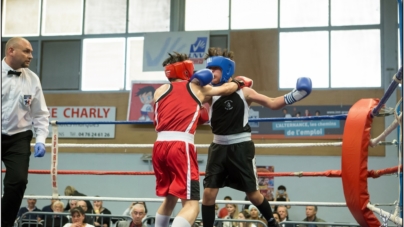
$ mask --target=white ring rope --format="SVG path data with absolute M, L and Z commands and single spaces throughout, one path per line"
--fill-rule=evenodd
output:
M 401 123 L 398 123 L 402 121 L 402 112 L 397 119 L 396 119 L 378 136 L 377 137 L 370 140 L 370 144 L 368 144 L 372 147 L 376 146 L 382 140 L 386 138 L 393 130 L 397 128 L 397 126 Z
M 165 198 L 127 198 L 107 197 L 103 197 L 81 196 L 59 196 L 55 197 L 49 196 L 27 195 L 23 199 L 27 199 L 48 200 L 53 199 L 78 200 L 95 200 L 108 201 L 131 202 L 136 201 L 153 202 L 163 202 Z M 303 206 L 314 205 L 318 206 L 333 207 L 347 207 L 346 202 L 290 202 L 282 201 L 274 202 L 270 201 L 269 203 L 272 205 L 284 205 Z M 215 203 L 222 204 L 239 204 L 248 205 L 252 203 L 250 201 L 240 200 L 216 200 Z M 391 206 L 395 204 L 387 204 Z M 201 200 L 198 202 L 200 203 L 203 201 Z
M 153 144 L 82 144 L 66 143 L 58 144 L 58 147 L 71 148 L 153 148 Z M 303 147 L 338 147 L 342 146 L 342 142 L 330 142 L 326 143 L 286 143 L 264 144 L 255 144 L 255 148 L 280 148 Z M 398 143 L 394 140 L 391 142 L 386 142 L 380 141 L 379 144 L 384 145 L 395 145 Z M 198 148 L 208 148 L 211 144 L 194 144 Z M 45 146 L 50 147 L 53 145 L 50 143 L 46 143 Z M 35 145 L 33 142 L 31 145 L 33 148 Z
M 377 208 L 377 207 L 369 203 L 367 204 L 367 208 L 378 214 L 383 217 L 387 217 L 389 220 L 398 225 L 402 226 L 402 218 L 401 218 L 396 214 L 392 214 L 381 209 L 382 208 Z

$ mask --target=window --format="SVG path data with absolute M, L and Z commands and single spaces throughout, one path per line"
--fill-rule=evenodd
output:
M 328 1 L 320 0 L 280 0 L 280 28 L 301 27 L 309 27 L 328 26 Z
M 129 33 L 142 32 L 155 32 L 170 31 L 170 0 L 129 0 L 129 18 L 128 27 Z
M 103 90 L 107 91 L 114 90 L 124 90 L 124 77 L 125 47 L 125 38 L 105 38 L 103 39 L 84 39 L 83 43 L 82 80 L 81 89 L 85 91 L 98 90 Z
M 374 29 L 372 30 L 361 30 L 339 31 L 331 31 L 331 88 L 354 87 L 381 87 L 381 61 L 380 38 L 380 29 Z
M 83 6 L 83 0 L 71 0 L 67 1 L 63 0 L 43 0 L 42 31 L 42 35 L 78 35 L 82 34 L 82 28 Z
M 331 26 L 355 25 L 359 25 L 380 24 L 380 0 L 331 0 Z
M 112 1 L 108 0 L 86 0 L 85 25 L 85 34 L 101 34 L 126 33 L 126 0 L 116 0 Z
M 238 0 L 234 1 L 231 1 L 231 29 L 247 29 L 270 28 L 277 28 L 278 24 L 278 0 Z
M 2 37 L 27 36 L 39 36 L 39 21 L 41 4 L 41 0 L 3 0 L 2 23 Z
M 208 30 L 227 30 L 229 27 L 229 0 L 187 0 L 185 7 L 185 31 Z
M 126 89 L 129 90 L 131 89 L 131 85 L 133 80 L 140 81 L 166 81 L 167 79 L 165 75 L 163 67 L 161 67 L 162 71 L 150 72 L 143 72 L 143 57 L 144 37 L 137 37 L 135 38 L 128 38 L 127 43 L 128 48 L 127 49 L 127 66 Z
M 312 79 L 314 88 L 327 88 L 329 85 L 329 54 L 328 31 L 318 31 L 314 32 L 284 32 L 280 33 L 280 38 L 279 75 L 279 88 L 295 88 L 297 78 L 302 77 L 309 77 Z

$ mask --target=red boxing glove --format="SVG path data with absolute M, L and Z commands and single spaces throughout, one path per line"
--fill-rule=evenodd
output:
M 202 106 L 200 110 L 200 117 L 199 115 L 198 123 L 196 124 L 201 125 L 209 121 L 209 114 L 207 109 L 203 106 Z
M 247 87 L 252 88 L 253 84 L 253 80 L 247 77 L 243 76 L 237 76 L 233 79 L 242 83 L 240 83 L 240 88 Z

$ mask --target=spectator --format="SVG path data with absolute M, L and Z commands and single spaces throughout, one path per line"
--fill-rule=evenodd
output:
M 82 210 L 87 214 L 91 214 L 92 212 L 88 210 L 87 203 L 83 200 L 78 200 L 77 203 L 77 207 L 81 207 Z M 86 216 L 85 218 L 86 223 L 93 225 L 94 221 L 93 217 L 91 216 Z
M 45 220 L 44 227 L 61 227 L 68 223 L 69 222 L 68 219 L 65 214 L 62 214 L 63 210 L 64 210 L 64 206 L 63 202 L 59 201 L 60 200 L 55 200 L 52 204 L 51 210 L 56 214 L 52 215 L 48 215 L 43 219 Z
M 131 216 L 131 213 L 130 212 L 133 206 L 137 204 L 143 204 L 145 208 L 146 213 L 148 213 L 147 208 L 147 206 L 145 202 L 141 201 L 137 201 L 136 203 L 136 201 L 132 203 L 131 204 L 123 213 L 124 216 Z
M 297 112 L 295 116 L 296 117 L 301 117 L 301 113 L 299 112 Z
M 280 221 L 280 215 L 276 212 L 273 213 L 274 218 L 278 224 Z
M 53 212 L 52 207 L 54 203 L 54 202 L 59 201 L 61 200 L 58 199 L 51 199 L 51 204 L 49 205 L 47 205 L 42 208 L 42 212 Z M 45 217 L 46 216 L 42 215 L 40 216 L 43 221 L 45 218 Z
M 145 218 L 146 214 L 146 209 L 144 205 L 139 203 L 138 203 L 134 205 L 133 206 L 130 213 L 132 217 L 132 223 L 128 221 L 121 221 L 117 222 L 116 226 L 119 227 L 147 227 L 147 225 L 142 223 L 143 218 Z
M 282 109 L 284 117 L 287 118 L 291 118 L 292 117 L 291 114 L 289 114 L 286 108 L 283 108 L 283 111 Z
M 311 206 L 306 206 L 306 218 L 302 221 L 311 222 L 325 222 L 324 220 L 319 218 L 316 216 L 318 208 L 316 208 L 318 207 L 313 205 Z M 313 224 L 309 224 L 305 225 L 298 225 L 301 227 L 317 227 L 317 225 Z M 326 227 L 327 226 L 321 225 L 318 226 L 322 227 Z
M 305 109 L 305 113 L 304 116 L 311 116 L 311 115 L 308 109 Z
M 93 209 L 92 213 L 95 214 L 111 214 L 111 211 L 104 207 L 103 206 L 103 201 L 99 200 L 95 200 L 94 202 L 93 200 Z M 94 222 L 94 226 L 110 227 L 110 217 L 104 217 L 96 216 L 94 217 L 93 218 Z M 100 196 L 95 196 L 98 197 Z
M 286 187 L 284 185 L 280 185 L 277 190 L 276 193 L 275 200 L 273 201 L 284 201 L 289 202 L 290 200 L 288 194 L 286 190 Z M 286 208 L 290 209 L 290 205 L 286 206 Z M 277 207 L 276 205 L 274 210 L 277 211 Z
M 228 205 L 226 204 L 223 208 L 219 210 L 218 216 L 219 218 L 223 218 L 227 216 L 228 215 L 228 211 L 226 207 Z M 229 196 L 225 196 L 224 199 L 225 200 L 231 200 L 233 199 Z
M 89 224 L 86 222 L 86 218 L 85 211 L 80 207 L 76 207 L 70 210 L 70 214 L 72 218 L 72 223 L 68 223 L 63 226 L 64 227 L 94 227 L 93 225 Z
M 226 208 L 228 212 L 228 215 L 223 219 L 229 219 L 234 220 L 238 219 L 239 211 L 237 204 L 226 204 Z M 237 222 L 233 222 L 233 223 L 230 221 L 226 221 L 228 222 L 223 222 L 223 227 L 228 227 L 237 226 Z
M 266 225 L 268 224 L 266 220 L 265 219 L 260 217 L 260 215 L 261 215 L 259 210 L 258 209 L 255 205 L 250 205 L 249 207 L 249 211 L 251 218 L 249 219 L 254 220 L 262 221 Z M 252 227 L 263 227 L 265 226 L 261 223 L 252 223 Z
M 33 212 L 38 211 L 40 212 L 41 210 L 36 207 L 36 204 L 37 200 L 35 199 L 27 199 L 27 206 L 25 207 L 21 207 L 18 213 L 17 217 L 22 219 L 29 220 L 35 220 L 39 221 L 41 220 L 41 216 L 39 215 L 30 214 L 24 215 L 23 214 L 27 212 Z
M 277 213 L 278 213 L 280 218 L 280 222 L 289 221 L 288 213 L 288 209 L 283 205 L 279 205 L 277 209 Z M 281 227 L 294 227 L 294 225 L 292 224 L 280 224 Z
M 79 192 L 72 186 L 67 186 L 65 189 L 65 196 L 87 196 L 84 194 Z M 91 202 L 89 200 L 85 200 L 85 201 L 87 205 L 87 209 L 91 214 L 91 212 L 93 208 Z M 68 205 L 65 208 L 65 210 L 70 210 L 70 204 L 66 204 Z
M 243 220 L 250 219 L 251 216 L 250 215 L 248 211 L 249 210 L 244 210 L 239 213 L 238 218 L 239 220 Z M 252 223 L 250 222 L 239 222 L 238 225 L 238 227 L 250 227 Z

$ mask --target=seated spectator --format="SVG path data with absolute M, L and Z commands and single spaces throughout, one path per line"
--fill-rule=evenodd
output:
M 56 200 L 55 202 L 54 200 L 52 207 L 52 211 L 56 214 L 52 215 L 46 215 L 44 225 L 46 227 L 61 227 L 68 223 L 68 219 L 64 213 L 63 215 L 64 205 L 62 201 Z
M 244 210 L 239 213 L 238 218 L 240 220 L 246 220 L 250 219 L 251 216 L 250 215 L 248 211 L 249 210 Z M 250 227 L 252 223 L 250 222 L 239 222 L 238 225 L 238 227 Z
M 255 205 L 250 205 L 249 208 L 250 219 L 252 220 L 256 220 L 261 221 L 266 225 L 268 224 L 266 220 L 265 219 L 260 217 L 260 211 L 258 209 Z M 251 227 L 263 227 L 265 226 L 261 223 L 253 223 L 252 222 Z
M 94 202 L 93 200 L 93 214 L 111 214 L 111 211 L 104 207 L 103 206 L 103 201 L 99 200 L 95 200 Z M 110 227 L 110 217 L 106 217 L 96 216 L 94 217 L 93 218 L 94 222 L 94 226 Z M 95 196 L 98 197 L 100 196 Z
M 145 202 L 141 201 L 136 201 L 132 203 L 131 204 L 123 213 L 124 216 L 131 216 L 131 213 L 130 212 L 133 206 L 139 203 L 139 204 L 143 204 L 145 206 L 146 214 L 147 212 L 147 207 Z
M 228 212 L 228 215 L 223 219 L 238 219 L 239 211 L 237 204 L 226 204 L 226 208 Z M 225 221 L 227 222 L 223 222 L 223 227 L 228 227 L 237 226 L 237 222 Z
M 83 211 L 87 214 L 91 214 L 91 211 L 88 211 L 88 208 L 86 202 L 84 200 L 81 200 L 77 201 L 77 207 L 81 207 Z M 86 216 L 85 218 L 86 223 L 93 225 L 94 224 L 94 220 L 92 216 Z
M 219 210 L 218 216 L 219 218 L 223 218 L 227 216 L 228 214 L 226 206 L 227 208 L 227 203 L 223 208 Z M 225 200 L 231 200 L 233 199 L 229 196 L 225 196 L 224 199 Z
M 42 211 L 45 212 L 53 212 L 52 207 L 54 203 L 54 202 L 59 201 L 61 200 L 57 199 L 51 199 L 51 201 L 50 205 L 47 205 L 42 208 Z
M 87 196 L 84 194 L 79 192 L 72 186 L 67 186 L 65 189 L 65 196 Z M 91 202 L 89 200 L 85 200 L 85 201 L 87 204 L 87 209 L 91 214 L 91 212 L 93 208 Z M 67 204 L 66 208 L 65 206 L 65 211 L 71 210 L 70 209 L 70 204 Z
M 283 205 L 279 205 L 277 209 L 277 213 L 279 214 L 280 218 L 280 222 L 289 221 L 288 213 L 288 209 Z M 281 227 L 294 227 L 294 225 L 292 224 L 280 224 Z
M 318 208 L 317 207 L 317 206 L 312 205 L 314 206 L 306 206 L 306 218 L 302 221 L 311 222 L 325 222 L 324 220 L 319 218 L 316 216 Z M 326 227 L 326 225 L 322 225 L 308 224 L 306 225 L 300 224 L 299 227 L 318 227 L 316 226 L 322 227 Z
M 147 213 L 146 214 L 146 209 L 144 205 L 145 204 L 136 203 L 138 204 L 133 205 L 131 210 L 130 213 L 132 217 L 132 222 L 128 221 L 121 221 L 117 222 L 116 226 L 119 227 L 147 227 L 147 225 L 142 223 L 143 218 L 145 218 Z
M 280 216 L 277 212 L 273 212 L 273 216 L 276 221 L 276 223 L 279 223 L 280 221 Z
M 33 212 L 38 211 L 40 212 L 41 210 L 36 207 L 36 204 L 37 200 L 35 199 L 27 199 L 27 206 L 25 207 L 21 207 L 17 215 L 17 218 L 27 220 L 35 220 L 39 221 L 41 220 L 41 216 L 39 215 L 31 214 L 23 215 L 24 213 L 29 212 Z
M 85 211 L 80 207 L 76 207 L 72 209 L 71 208 L 70 214 L 72 218 L 72 223 L 68 223 L 63 226 L 64 227 L 94 227 L 93 225 L 89 224 L 86 222 L 86 218 Z

